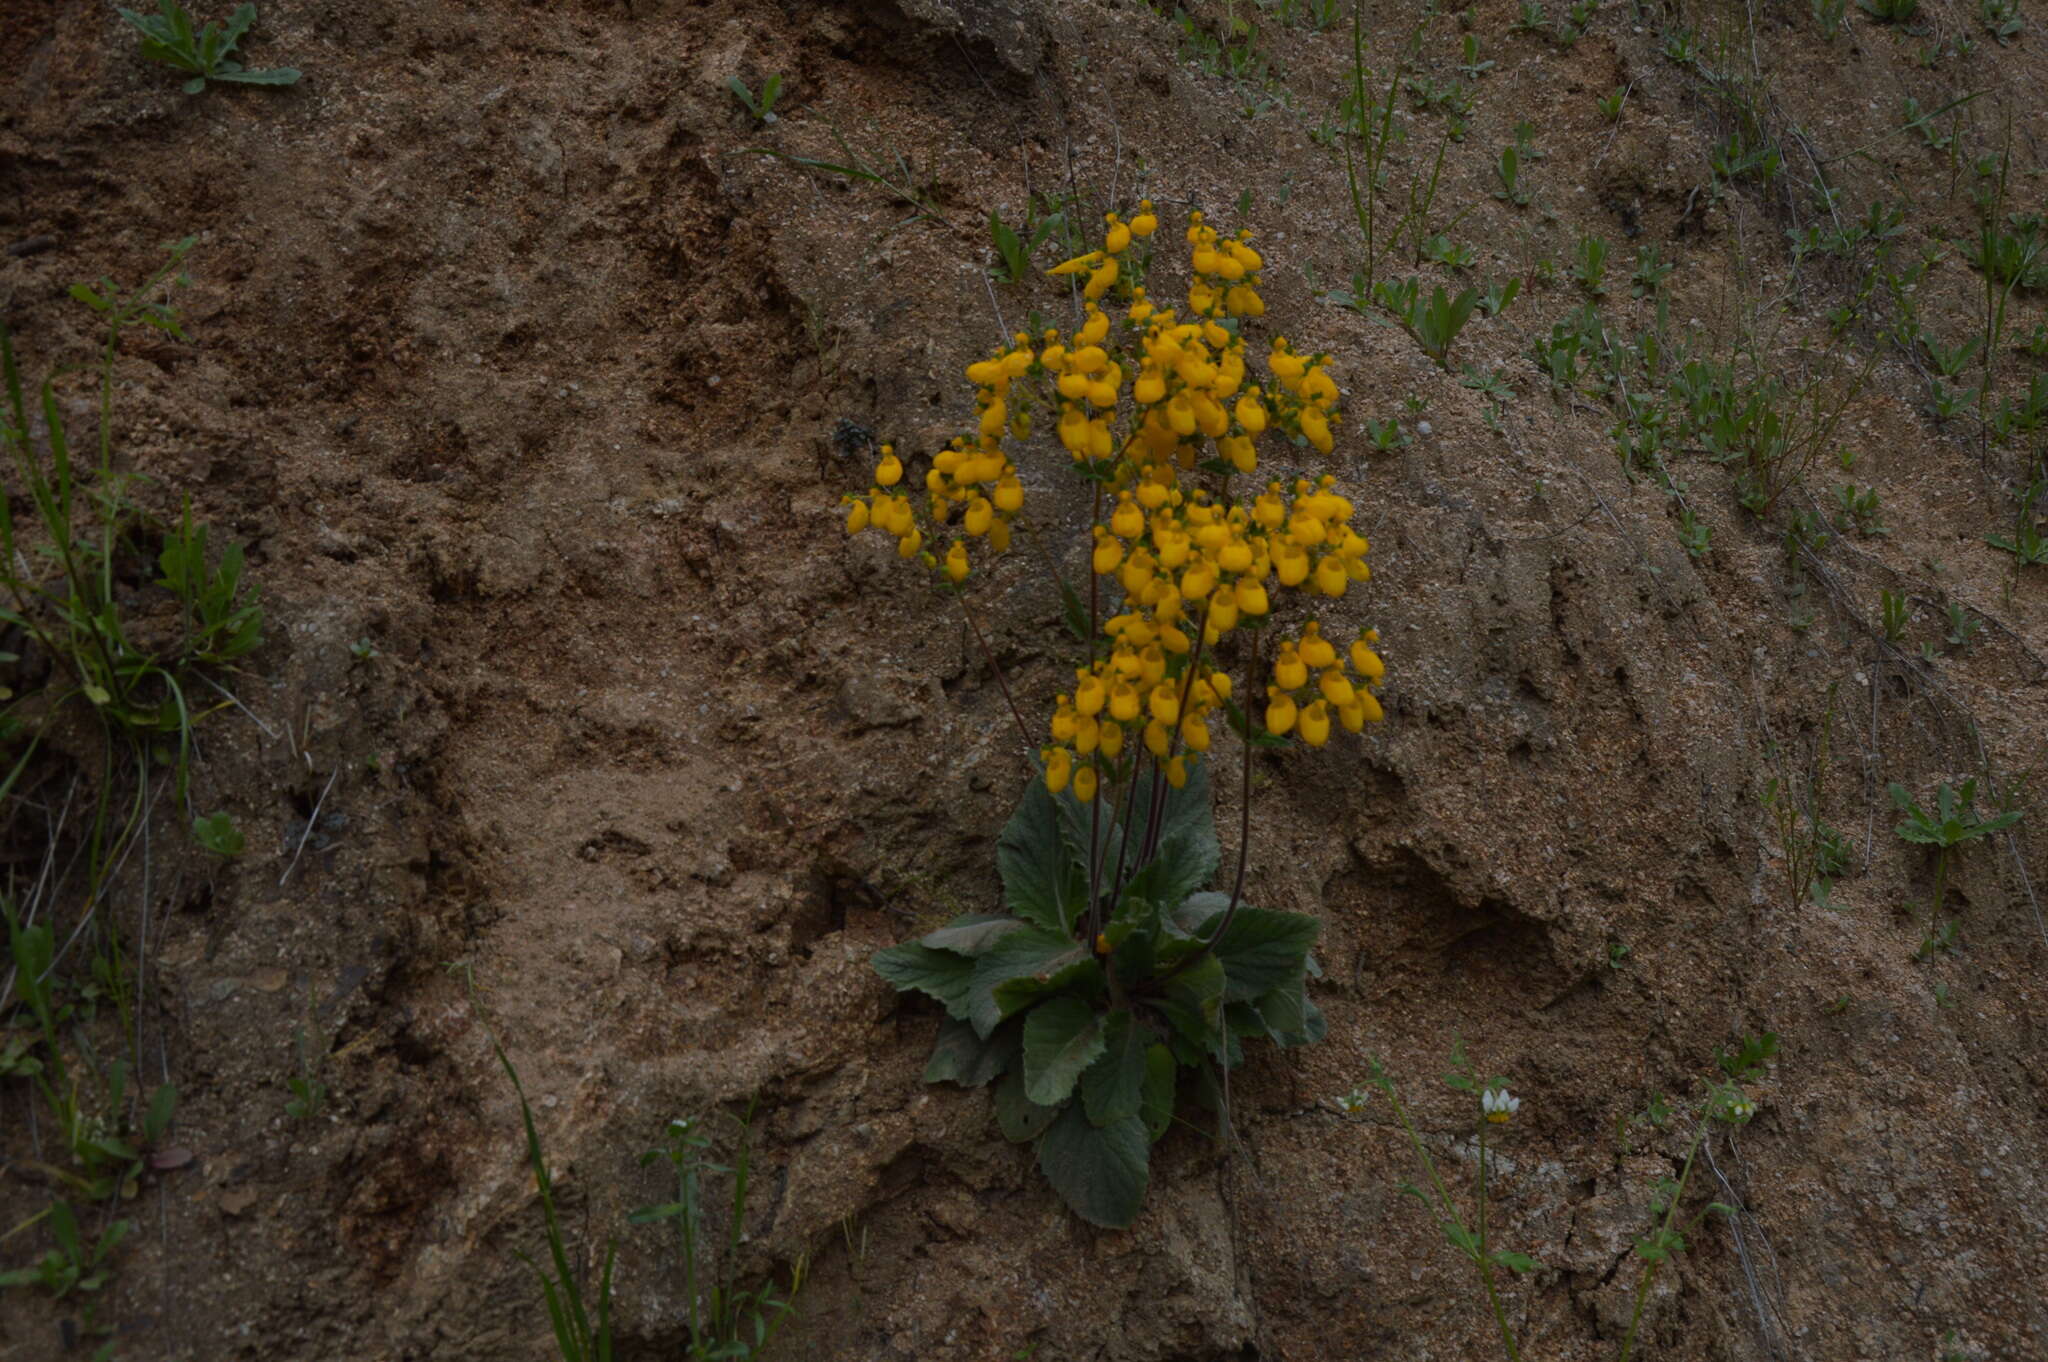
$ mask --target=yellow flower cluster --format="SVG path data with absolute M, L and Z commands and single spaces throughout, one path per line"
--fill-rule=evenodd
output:
M 1194 753 L 1206 752 L 1210 745 L 1209 715 L 1232 695 L 1229 676 L 1206 665 L 1198 666 L 1192 684 L 1169 674 L 1169 655 L 1184 659 L 1191 648 L 1186 634 L 1171 623 L 1161 625 L 1134 612 L 1112 618 L 1104 628 L 1112 642 L 1111 656 L 1077 672 L 1073 695 L 1060 694 L 1050 730 L 1055 745 L 1042 750 L 1049 790 L 1056 794 L 1071 780 L 1076 797 L 1087 803 L 1098 790 L 1097 762 L 1116 762 L 1131 732 L 1137 732 L 1152 756 L 1163 764 L 1168 780 L 1177 789 L 1187 780 L 1187 757 L 1175 753 L 1181 743 Z
M 1132 739 L 1138 739 L 1176 786 L 1186 779 L 1188 757 L 1209 750 L 1211 717 L 1232 697 L 1230 679 L 1210 663 L 1225 636 L 1272 611 L 1269 585 L 1335 598 L 1369 577 L 1366 540 L 1350 526 L 1354 508 L 1329 478 L 1271 483 L 1249 499 L 1233 495 L 1229 480 L 1258 470 L 1257 439 L 1272 430 L 1326 455 L 1333 449 L 1339 396 L 1326 355 L 1298 353 L 1284 337 L 1274 339 L 1264 362 L 1270 383 L 1250 382 L 1242 324 L 1266 311 L 1258 287 L 1264 262 L 1245 231 L 1226 238 L 1192 212 L 1186 234 L 1191 270 L 1185 316 L 1157 305 L 1143 287 L 1158 217 L 1147 200 L 1128 221 L 1108 214 L 1102 247 L 1055 266 L 1052 275 L 1083 277 L 1084 320 L 1072 333 L 1024 334 L 966 369 L 977 392 L 977 429 L 934 457 L 925 481 L 933 533 L 960 527 L 942 557 L 927 551 L 900 461 L 885 445 L 867 498 L 849 498 L 848 530 L 877 527 L 895 536 L 903 558 L 919 557 L 955 584 L 970 574 L 969 540 L 1004 550 L 1024 493 L 1002 442 L 1030 435 L 1034 401 L 1053 412 L 1057 439 L 1099 490 L 1091 569 L 1121 588 L 1122 606 L 1102 627 L 1097 656 L 1058 703 L 1044 757 L 1048 786 L 1090 801 Z M 1280 649 L 1264 715 L 1268 731 L 1322 745 L 1335 722 L 1354 733 L 1383 714 L 1371 690 L 1384 672 L 1367 633 L 1341 658 L 1312 623 Z M 1316 694 L 1298 702 L 1313 673 Z
M 969 366 L 966 374 L 977 387 L 978 435 L 960 437 L 934 457 L 925 478 L 931 520 L 938 528 L 949 524 L 957 510 L 962 537 L 952 542 L 940 567 L 948 581 L 959 583 L 970 573 L 967 540 L 985 537 L 996 553 L 1010 547 L 1010 524 L 1023 505 L 1024 493 L 1016 468 L 1001 448 L 1004 434 L 1028 435 L 1029 421 L 1025 414 L 1010 415 L 1007 399 L 1012 380 L 1033 370 L 1034 356 L 1025 335 L 1016 336 L 1017 346 Z M 918 556 L 924 541 L 909 495 L 896 490 L 905 472 L 891 445 L 883 445 L 868 497 L 848 497 L 847 530 L 855 534 L 871 525 L 896 535 L 900 557 Z
M 1204 223 L 1201 212 L 1192 213 L 1186 238 L 1191 248 L 1191 269 L 1195 278 L 1189 293 L 1189 307 L 1200 316 L 1260 317 L 1264 312 L 1264 302 L 1256 290 L 1263 261 L 1259 253 L 1249 246 L 1250 232 L 1241 230 L 1235 239 L 1225 239 Z
M 1330 737 L 1333 713 L 1345 731 L 1358 733 L 1366 723 L 1383 720 L 1384 712 L 1372 689 L 1384 676 L 1384 663 L 1371 646 L 1378 638 L 1377 631 L 1365 630 L 1343 655 L 1321 635 L 1317 621 L 1308 621 L 1299 639 L 1282 642 L 1273 666 L 1264 721 L 1267 731 L 1281 736 L 1295 731 L 1308 745 L 1321 747 Z M 1298 704 L 1297 697 L 1314 676 L 1314 694 L 1307 704 Z

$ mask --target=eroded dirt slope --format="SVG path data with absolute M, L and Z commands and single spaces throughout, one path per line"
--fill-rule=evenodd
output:
M 249 542 L 273 624 L 236 714 L 208 720 L 209 777 L 257 854 L 155 882 L 152 998 L 193 1166 L 165 1174 L 115 1290 L 126 1356 L 482 1359 L 549 1355 L 538 1298 L 512 1254 L 540 1243 L 513 1103 L 449 961 L 468 959 L 531 1093 L 580 1240 L 595 1245 L 665 1186 L 637 1161 L 670 1117 L 760 1100 L 761 1167 L 748 1250 L 756 1273 L 813 1263 L 785 1357 L 1208 1359 L 1486 1356 L 1491 1325 L 1427 1216 L 1397 1189 L 1416 1172 L 1388 1111 L 1335 1112 L 1376 1053 L 1405 1079 L 1441 1159 L 1470 1178 L 1451 1098 L 1433 1082 L 1455 1037 L 1529 1099 L 1496 1190 L 1498 1230 L 1545 1265 L 1511 1290 L 1532 1358 L 1612 1357 L 1635 1280 L 1627 1250 L 1684 1144 L 1618 1121 L 1691 1083 L 1737 1035 L 1773 1029 L 1783 1041 L 1755 1123 L 1716 1144 L 1710 1191 L 1745 1214 L 1700 1229 L 1649 1316 L 1658 1358 L 1921 1358 L 1951 1329 L 1973 1359 L 2044 1354 L 2040 872 L 2043 816 L 1958 863 L 1962 949 L 1916 963 L 1932 866 L 1894 839 L 1883 785 L 2029 770 L 2048 731 L 2048 588 L 1986 545 L 2025 466 L 1923 416 L 1924 379 L 1888 351 L 1841 425 L 1892 533 L 1842 537 L 1801 577 L 1708 460 L 1684 463 L 1714 548 L 1689 557 L 1669 497 L 1621 469 L 1605 405 L 1552 397 L 1526 350 L 1580 300 L 1562 279 L 1467 333 L 1459 358 L 1509 378 L 1500 418 L 1399 333 L 1314 298 L 1357 263 L 1341 155 L 1311 134 L 1343 94 L 1349 35 L 1267 23 L 1268 85 L 1209 74 L 1172 24 L 1137 3 L 266 4 L 254 54 L 307 72 L 298 88 L 181 94 L 96 5 L 18 0 L 0 40 L 0 246 L 0 307 L 25 352 L 69 359 L 91 341 L 68 284 L 146 274 L 164 240 L 195 232 L 185 345 L 136 345 L 118 368 L 123 457 Z M 1322 915 L 1326 1043 L 1254 1062 L 1234 1079 L 1236 1149 L 1177 1134 L 1159 1149 L 1149 1210 L 1129 1234 L 1079 1225 L 995 1130 L 985 1096 L 918 1082 L 937 1014 L 893 995 L 866 958 L 940 915 L 993 902 L 992 844 L 1026 771 L 1004 703 L 955 614 L 873 544 L 842 542 L 837 496 L 865 484 L 866 451 L 841 421 L 929 450 L 965 416 L 961 367 L 1058 291 L 985 285 L 986 211 L 1067 190 L 1250 215 L 1288 335 L 1336 353 L 1351 413 L 1339 460 L 1374 545 L 1374 587 L 1337 616 L 1386 637 L 1389 719 L 1360 745 L 1260 759 L 1250 875 L 1258 902 Z M 2012 98 L 2016 153 L 2034 173 L 2036 38 L 1915 69 L 1910 42 L 1855 20 L 1829 45 L 1800 7 L 1607 10 L 1573 47 L 1508 35 L 1512 4 L 1469 11 L 1492 59 L 1442 192 L 1494 278 L 1565 259 L 1586 231 L 1617 242 L 1609 311 L 1631 332 L 1654 320 L 1620 285 L 1638 243 L 1672 259 L 1672 321 L 1707 346 L 1784 282 L 1783 232 L 1809 210 L 1753 190 L 1701 207 L 1723 111 L 1659 52 L 1660 24 L 1745 35 L 1814 160 L 1842 157 L 1845 207 L 1905 197 L 1916 241 L 1969 230 L 1952 166 L 1888 132 L 1898 95 L 1994 85 Z M 1830 729 L 1826 808 L 1855 851 L 1832 911 L 1790 904 L 1759 789 Z M 1043 711 L 1066 664 L 1046 561 L 1023 552 L 976 592 L 1021 700 Z M 631 1357 L 676 1353 L 681 1295 L 667 1241 L 637 1230 L 622 1240 L 619 1296 Z M 1880 589 L 1915 602 L 1914 649 L 1954 601 L 1985 618 L 1982 641 L 1921 664 L 1874 628 Z M 312 1013 L 333 1106 L 314 1124 L 281 1115 L 293 1036 Z M 1526 118 L 1544 151 L 1531 211 L 1492 199 L 1492 159 Z M 756 147 L 840 160 L 834 131 L 929 202 L 752 154 Z M 11 1295 L 0 1356 L 47 1357 L 62 1313 Z M 1977 277 L 1952 255 L 1926 286 L 1928 314 L 1960 335 Z M 1027 473 L 1050 545 L 1078 521 L 1052 450 Z M 724 85 L 778 71 L 789 90 L 774 126 L 754 127 Z M 1808 273 L 1781 324 L 1804 338 L 1839 299 Z M 1396 415 L 1413 441 L 1370 456 L 1362 422 Z M 1961 122 L 1979 155 L 2000 133 L 1988 100 Z M 0 1185 L 6 1224 L 40 1204 L 25 1179 Z M 1928 6 L 1937 34 L 1968 31 L 1973 7 Z M 1456 23 L 1429 38 L 1432 71 L 1456 66 Z M 1391 51 L 1410 18 L 1389 6 L 1371 31 Z M 1619 124 L 1593 107 L 1613 87 L 1631 91 Z

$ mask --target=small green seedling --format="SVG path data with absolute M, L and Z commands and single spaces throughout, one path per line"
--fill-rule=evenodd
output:
M 1434 288 L 1426 304 L 1419 301 L 1405 314 L 1409 329 L 1424 351 L 1448 372 L 1450 368 L 1449 351 L 1457 336 L 1469 319 L 1479 299 L 1479 290 L 1468 287 L 1452 298 L 1441 286 Z
M 2002 224 L 1992 217 L 1982 223 L 1976 240 L 1963 243 L 1963 255 L 1972 267 L 1987 275 L 1992 283 L 2005 290 L 2040 290 L 2048 287 L 2048 223 L 2039 214 L 2013 213 Z
M 1911 613 L 1908 599 L 1902 594 L 1885 589 L 1881 591 L 1881 622 L 1886 641 L 1897 644 L 1903 641 Z
M 187 641 L 186 656 L 197 662 L 223 666 L 246 655 L 262 643 L 263 609 L 253 598 L 241 599 L 245 553 L 241 544 L 231 544 L 221 553 L 217 569 L 208 560 L 206 527 L 193 521 L 188 497 L 180 524 L 167 530 L 158 563 L 163 574 L 157 584 L 170 590 L 180 600 Z
M 1447 235 L 1437 234 L 1428 237 L 1421 243 L 1421 254 L 1423 259 L 1443 265 L 1455 271 L 1469 270 L 1476 261 L 1476 252 L 1468 245 L 1461 243 L 1453 243 Z
M 1604 278 L 1609 247 L 1604 238 L 1587 234 L 1577 241 L 1572 269 L 1572 276 L 1589 295 L 1596 297 L 1606 294 Z
M 1383 420 L 1366 419 L 1364 429 L 1375 450 L 1383 453 L 1392 452 L 1411 443 L 1410 437 L 1403 431 L 1397 419 L 1390 417 Z
M 1514 277 L 1504 283 L 1489 281 L 1478 301 L 1479 312 L 1488 317 L 1497 316 L 1514 301 L 1520 290 L 1522 282 L 1521 277 Z
M 194 819 L 193 830 L 195 841 L 206 851 L 227 858 L 240 856 L 246 848 L 245 838 L 226 811 L 222 811 Z
M 1496 173 L 1501 185 L 1494 192 L 1494 197 L 1515 206 L 1525 206 L 1531 202 L 1531 195 L 1520 185 L 1521 152 L 1516 146 L 1508 146 L 1501 151 L 1496 167 Z
M 1996 41 L 2002 46 L 2010 45 L 2022 32 L 2025 26 L 2019 11 L 2019 0 L 1980 0 L 1980 15 Z
M 1923 961 L 1937 953 L 1952 953 L 1959 935 L 1960 925 L 1958 919 L 1948 918 L 1933 924 L 1923 938 L 1914 958 Z
M 2014 555 L 2018 566 L 2048 566 L 2048 536 L 2042 533 L 2033 513 L 2034 505 L 2048 489 L 2048 479 L 2036 479 L 2022 495 L 2019 514 L 2014 535 L 1986 535 L 1986 542 L 1995 548 Z
M 1462 52 L 1463 60 L 1458 70 L 1469 79 L 1477 80 L 1496 65 L 1493 60 L 1480 60 L 1477 35 L 1469 32 L 1462 39 Z
M 1717 1051 L 1717 1062 L 1731 1080 L 1739 1082 L 1752 1078 L 1767 1062 L 1775 1057 L 1779 1049 L 1777 1033 L 1765 1032 L 1753 1037 L 1745 1035 L 1735 1052 Z
M 248 70 L 231 57 L 240 41 L 257 19 L 256 5 L 247 2 L 238 6 L 224 26 L 209 23 L 196 35 L 189 14 L 177 0 L 160 0 L 159 14 L 147 17 L 125 8 L 117 10 L 122 19 L 142 34 L 140 51 L 143 58 L 193 73 L 183 88 L 189 95 L 203 91 L 208 81 L 279 86 L 297 83 L 301 73 L 295 68 Z
M 1971 616 L 1967 610 L 1952 601 L 1946 607 L 1950 630 L 1946 640 L 1952 647 L 1967 648 L 1972 644 L 1983 626 L 1981 619 Z
M 1845 483 L 1836 489 L 1835 496 L 1838 509 L 1836 524 L 1844 529 L 1853 528 L 1864 537 L 1881 537 L 1890 533 L 1883 521 L 1879 494 L 1876 487 L 1859 488 L 1853 483 Z
M 1858 0 L 1858 7 L 1875 21 L 1882 24 L 1906 24 L 1917 16 L 1919 8 L 1919 0 Z
M 1931 917 L 1938 922 L 1941 917 L 1947 865 L 1956 849 L 1972 841 L 1987 838 L 2016 824 L 2024 817 L 2023 809 L 2008 809 L 1987 819 L 1978 814 L 1974 806 L 1978 782 L 1972 777 L 1956 788 L 1942 782 L 1937 788 L 1934 812 L 1923 809 L 1904 786 L 1894 782 L 1887 787 L 1894 805 L 1907 819 L 1895 827 L 1896 835 L 1910 843 L 1937 848 L 1936 885 Z
M 1662 260 L 1655 244 L 1647 244 L 1638 248 L 1636 268 L 1632 278 L 1631 296 L 1638 298 L 1657 296 L 1661 291 L 1665 281 L 1675 268 L 1674 264 Z
M 286 1114 L 295 1119 L 310 1119 L 318 1114 L 325 1104 L 326 1094 L 325 1086 L 318 1079 L 301 1076 L 287 1078 L 287 1088 L 291 1095 L 285 1106 Z
M 2016 556 L 2018 566 L 2048 566 L 2048 535 L 2043 535 L 2037 526 L 2030 521 L 2021 521 L 2014 536 L 1991 535 L 1986 537 L 1987 544 Z
M 988 273 L 1000 283 L 1022 283 L 1036 274 L 1032 258 L 1048 237 L 1065 226 L 1065 218 L 1059 212 L 1040 217 L 1028 210 L 1024 221 L 1015 228 L 1004 222 L 998 213 L 992 210 L 988 222 L 992 241 L 999 259 Z
M 782 88 L 782 76 L 778 73 L 766 77 L 758 93 L 754 92 L 736 76 L 727 81 L 728 88 L 756 121 L 763 126 L 771 125 L 779 120 L 774 110 Z
M 96 1292 L 106 1284 L 110 1272 L 108 1260 L 114 1249 L 136 1228 L 132 1220 L 116 1220 L 108 1225 L 96 1241 L 89 1243 L 81 1237 L 74 1211 L 66 1201 L 53 1201 L 46 1212 L 56 1247 L 49 1250 L 32 1267 L 0 1273 L 0 1288 L 18 1286 L 42 1286 L 57 1300 L 73 1291 Z
M 1515 395 L 1501 370 L 1483 371 L 1472 365 L 1461 366 L 1460 386 L 1480 393 L 1496 402 L 1512 400 Z
M 1704 559 L 1711 551 L 1711 528 L 1705 522 L 1700 521 L 1689 508 L 1681 510 L 1679 536 L 1681 545 L 1695 562 Z
M 1597 97 L 1596 104 L 1603 118 L 1610 122 L 1619 121 L 1628 93 L 1628 87 L 1617 86 L 1606 96 Z

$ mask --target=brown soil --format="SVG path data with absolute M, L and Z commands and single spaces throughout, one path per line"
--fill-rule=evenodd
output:
M 1312 297 L 1357 264 L 1341 155 L 1310 136 L 1344 91 L 1349 33 L 1262 23 L 1270 86 L 1206 74 L 1168 21 L 1127 0 L 264 4 L 251 58 L 305 70 L 297 88 L 180 91 L 101 4 L 11 0 L 0 33 L 0 248 L 0 312 L 33 372 L 91 351 L 73 281 L 144 276 L 167 239 L 197 233 L 182 304 L 192 343 L 136 342 L 117 367 L 117 449 L 164 510 L 180 497 L 250 548 L 271 638 L 203 729 L 202 805 L 231 810 L 252 850 L 224 869 L 166 852 L 105 910 L 143 938 L 144 1053 L 180 1090 L 174 1141 L 196 1157 L 146 1180 L 106 1303 L 123 1358 L 487 1359 L 553 1356 L 537 1292 L 514 1254 L 542 1247 L 515 1105 L 450 962 L 467 960 L 530 1091 L 578 1245 L 619 1233 L 622 1357 L 681 1356 L 683 1293 L 670 1240 L 624 1218 L 669 1190 L 639 1159 L 671 1117 L 761 1104 L 747 1268 L 756 1280 L 808 1254 L 812 1275 L 777 1358 L 1326 1359 L 1490 1357 L 1497 1341 L 1467 1272 L 1400 1184 L 1419 1174 L 1383 1100 L 1347 1119 L 1330 1102 L 1385 1059 L 1462 1192 L 1475 1162 L 1440 1074 L 1455 1036 L 1527 1099 L 1496 1180 L 1496 1232 L 1544 1264 L 1508 1289 L 1532 1362 L 1611 1358 L 1625 1328 L 1651 1183 L 1675 1173 L 1687 1127 L 1617 1129 L 1656 1092 L 1684 1095 L 1743 1032 L 1782 1037 L 1752 1125 L 1716 1140 L 1695 1188 L 1742 1211 L 1701 1225 L 1656 1291 L 1639 1357 L 1702 1359 L 2048 1358 L 2041 871 L 2048 813 L 1956 864 L 1957 950 L 1917 962 L 1934 866 L 1894 837 L 1885 786 L 2035 771 L 2048 733 L 2048 578 L 1983 543 L 2010 524 L 2026 456 L 1925 416 L 1926 380 L 1889 347 L 1841 427 L 1891 533 L 1836 538 L 1802 574 L 1784 564 L 1785 507 L 1759 526 L 1708 459 L 1675 458 L 1714 548 L 1690 559 L 1670 499 L 1616 460 L 1607 406 L 1552 399 L 1527 347 L 1581 300 L 1564 276 L 1461 338 L 1458 358 L 1508 375 L 1502 427 L 1404 336 Z M 1233 1080 L 1234 1146 L 1170 1135 L 1137 1227 L 1098 1233 L 1066 1214 L 978 1094 L 919 1083 L 937 1013 L 891 993 L 866 960 L 929 920 L 994 902 L 991 846 L 1026 773 L 1002 698 L 955 615 L 873 542 L 843 542 L 836 499 L 867 476 L 840 420 L 930 450 L 966 417 L 961 367 L 994 341 L 985 214 L 1072 185 L 1091 200 L 1250 208 L 1289 335 L 1336 353 L 1350 411 L 1338 462 L 1374 542 L 1374 586 L 1339 614 L 1386 636 L 1389 720 L 1362 743 L 1260 758 L 1250 874 L 1257 901 L 1322 917 L 1326 1043 L 1252 1061 Z M 1784 284 L 1809 158 L 1829 164 L 1848 212 L 1903 198 L 1913 244 L 1973 233 L 1967 159 L 1997 149 L 2010 104 L 2017 206 L 2038 206 L 2043 38 L 1995 47 L 1970 4 L 1927 0 L 1928 31 L 1904 37 L 1852 15 L 1831 45 L 1801 5 L 1606 7 L 1575 47 L 1507 34 L 1516 6 L 1485 0 L 1469 12 L 1491 70 L 1442 191 L 1495 278 L 1605 235 L 1619 286 L 1644 242 L 1674 261 L 1672 322 L 1708 350 Z M 1660 53 L 1659 24 L 1687 22 L 1762 63 L 1773 127 L 1803 129 L 1780 185 L 1709 202 L 1706 151 L 1731 130 L 1724 106 Z M 1763 782 L 1805 767 L 1834 699 L 1823 809 L 1855 851 L 1832 911 L 1789 904 Z M 1019 701 L 1043 713 L 1065 657 L 1045 559 L 1024 552 L 975 592 Z M 23 1082 L 0 1083 L 0 1226 L 46 1205 Z M 76 1306 L 21 1289 L 0 1298 L 0 1360 L 58 1357 Z M 1981 278 L 1951 251 L 1921 292 L 1928 328 L 1952 342 L 1973 327 Z M 752 150 L 841 159 L 833 134 L 928 193 L 931 210 Z M 1930 109 L 1980 87 L 1996 92 L 1959 111 L 1961 166 L 1895 130 L 1903 95 Z M 1775 342 L 1813 341 L 1856 279 L 1806 271 Z M 312 1022 L 331 1103 L 314 1122 L 283 1115 L 296 1029 Z M 1492 161 L 1523 118 L 1536 126 L 1535 206 L 1493 200 Z M 1413 393 L 1430 433 L 1369 459 L 1362 421 L 1399 415 Z M 755 129 L 725 86 L 779 71 L 780 121 Z M 1009 327 L 1062 295 L 1004 285 L 993 294 Z M 1880 590 L 1912 601 L 1904 650 L 1876 630 Z M 80 739 L 35 776 L 45 802 L 91 748 Z M 1456 65 L 1457 22 L 1440 21 L 1425 52 L 1440 78 Z M 1986 621 L 1968 649 L 1943 644 L 1950 601 Z M 1631 334 L 1654 315 L 1616 286 L 1603 306 Z M 1925 71 L 1911 54 L 1953 34 L 1977 44 Z M 2000 391 L 2020 392 L 2037 361 L 2008 349 Z M 0 1246 L 0 1268 L 40 1253 L 39 1229 Z M 1370 25 L 1388 51 L 1410 19 L 1390 5 Z M 1048 543 L 1080 518 L 1049 495 Z M 1631 90 L 1618 125 L 1594 108 L 1617 85 Z M 1050 494 L 1064 455 L 1025 472 Z

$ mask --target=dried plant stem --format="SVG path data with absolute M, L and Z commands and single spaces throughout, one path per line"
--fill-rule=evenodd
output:
M 1089 920 L 1090 942 L 1094 938 L 1098 916 L 1102 855 L 1100 827 L 1101 790 L 1090 802 L 1089 844 L 1087 858 Z M 1089 622 L 1086 642 L 1088 668 L 1091 673 L 1096 665 L 1097 640 L 1099 629 L 1099 575 L 1094 569 L 1092 545 L 1088 550 L 1090 558 L 1086 564 L 1089 580 Z M 1098 481 L 1093 484 L 1090 525 L 1099 525 L 1103 488 L 1102 483 Z
M 964 599 L 956 594 L 963 618 L 981 650 L 982 654 L 997 682 L 1016 723 L 1027 753 L 1031 751 L 1033 746 L 1030 728 L 1025 722 L 1007 683 L 1006 677 L 981 631 L 966 607 Z
M 1228 930 L 1240 905 L 1248 867 L 1253 735 L 1253 714 L 1250 707 L 1260 671 L 1260 635 L 1255 634 L 1252 652 L 1247 664 L 1246 673 L 1245 702 L 1241 707 L 1244 717 L 1240 825 L 1240 855 L 1230 900 L 1215 932 L 1211 934 L 1206 950 Z
M 1119 851 L 1115 868 L 1110 881 L 1113 888 L 1121 888 L 1130 838 L 1131 823 L 1130 818 L 1136 790 L 1143 777 L 1144 761 L 1148 754 L 1141 746 L 1134 757 L 1131 776 L 1125 791 L 1123 810 L 1120 815 Z
M 1155 772 L 1149 825 L 1138 861 L 1138 867 L 1144 866 L 1156 851 L 1163 832 L 1163 808 L 1168 765 L 1178 753 L 1186 708 L 1200 665 L 1206 637 L 1206 628 L 1214 592 L 1204 600 L 1202 614 L 1197 624 L 1179 697 L 1176 716 L 1166 755 L 1158 761 Z

